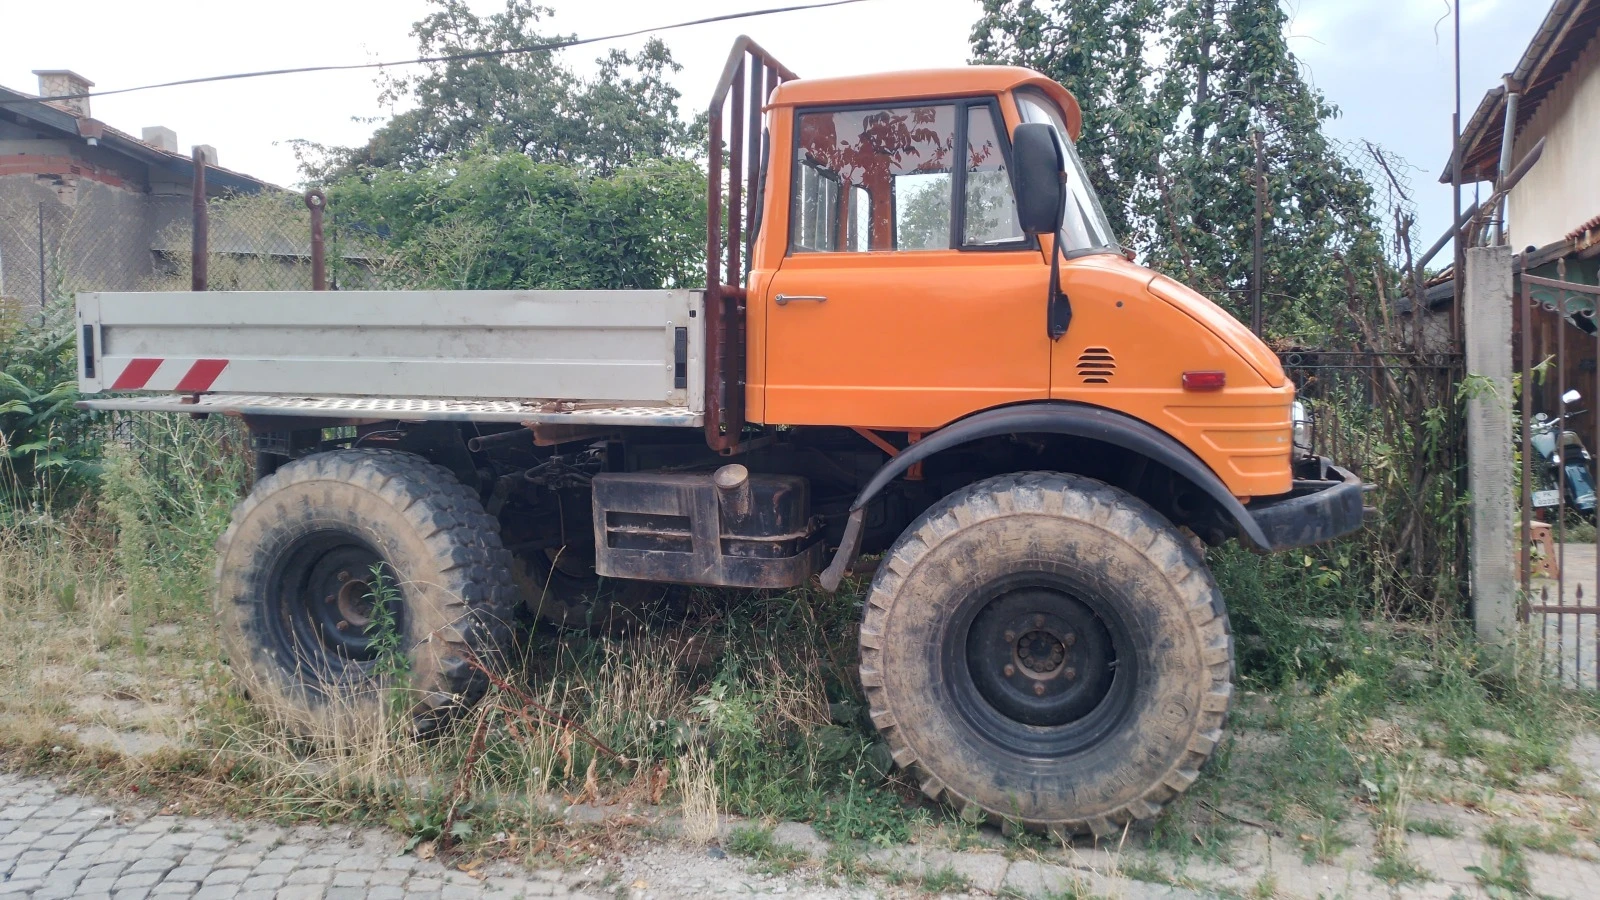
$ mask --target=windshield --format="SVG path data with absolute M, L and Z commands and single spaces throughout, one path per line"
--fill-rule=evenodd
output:
M 1041 92 L 1026 89 L 1015 92 L 1022 122 L 1052 125 L 1063 148 L 1067 165 L 1068 201 L 1064 211 L 1060 234 L 1063 249 L 1070 255 L 1088 252 L 1121 252 L 1102 207 L 1086 175 L 1081 161 L 1067 132 L 1061 113 L 1054 103 Z

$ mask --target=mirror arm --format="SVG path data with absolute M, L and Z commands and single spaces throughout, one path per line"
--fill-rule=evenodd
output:
M 1060 234 L 1059 229 L 1052 239 L 1051 259 L 1047 311 L 1047 329 L 1051 341 L 1057 341 L 1067 332 L 1072 316 L 1070 300 L 1059 284 L 1059 262 L 1064 252 L 1061 248 Z

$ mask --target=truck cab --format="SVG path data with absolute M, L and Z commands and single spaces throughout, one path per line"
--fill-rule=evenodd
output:
M 1026 68 L 976 66 L 957 69 L 789 82 L 775 89 L 765 109 L 770 145 L 748 282 L 747 416 L 754 422 L 930 433 L 983 409 L 1050 400 L 1113 409 L 1153 426 L 1196 452 L 1240 500 L 1289 492 L 1293 389 L 1271 350 L 1210 300 L 1131 261 L 1120 247 L 1073 147 L 1081 126 L 1077 103 L 1061 86 Z M 1012 131 L 1026 122 L 1044 125 L 1057 135 L 1065 164 L 1066 197 L 1057 231 L 1033 235 L 1022 230 L 1013 180 Z M 1053 270 L 1071 315 L 1054 334 L 1047 316 Z

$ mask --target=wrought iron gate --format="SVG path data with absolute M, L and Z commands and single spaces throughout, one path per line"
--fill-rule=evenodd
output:
M 1600 449 L 1600 386 L 1596 380 L 1596 360 L 1600 358 L 1600 317 L 1595 316 L 1600 287 L 1566 280 L 1565 261 L 1557 261 L 1557 279 L 1522 273 L 1517 317 L 1514 326 L 1521 359 L 1520 436 L 1520 617 L 1534 633 L 1542 664 L 1566 686 L 1594 688 L 1600 678 L 1600 547 L 1595 536 L 1595 465 L 1588 448 Z

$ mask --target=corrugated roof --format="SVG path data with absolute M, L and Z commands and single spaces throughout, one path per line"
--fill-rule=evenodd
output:
M 1571 68 L 1579 55 L 1600 30 L 1600 0 L 1555 0 L 1534 37 L 1509 76 L 1512 84 L 1521 88 L 1516 127 L 1520 131 L 1531 119 L 1540 105 Z M 1471 117 L 1462 127 L 1461 148 L 1463 182 L 1492 181 L 1497 177 L 1504 124 L 1506 88 L 1503 84 L 1488 91 Z M 1439 182 L 1451 183 L 1451 174 L 1448 160 Z

